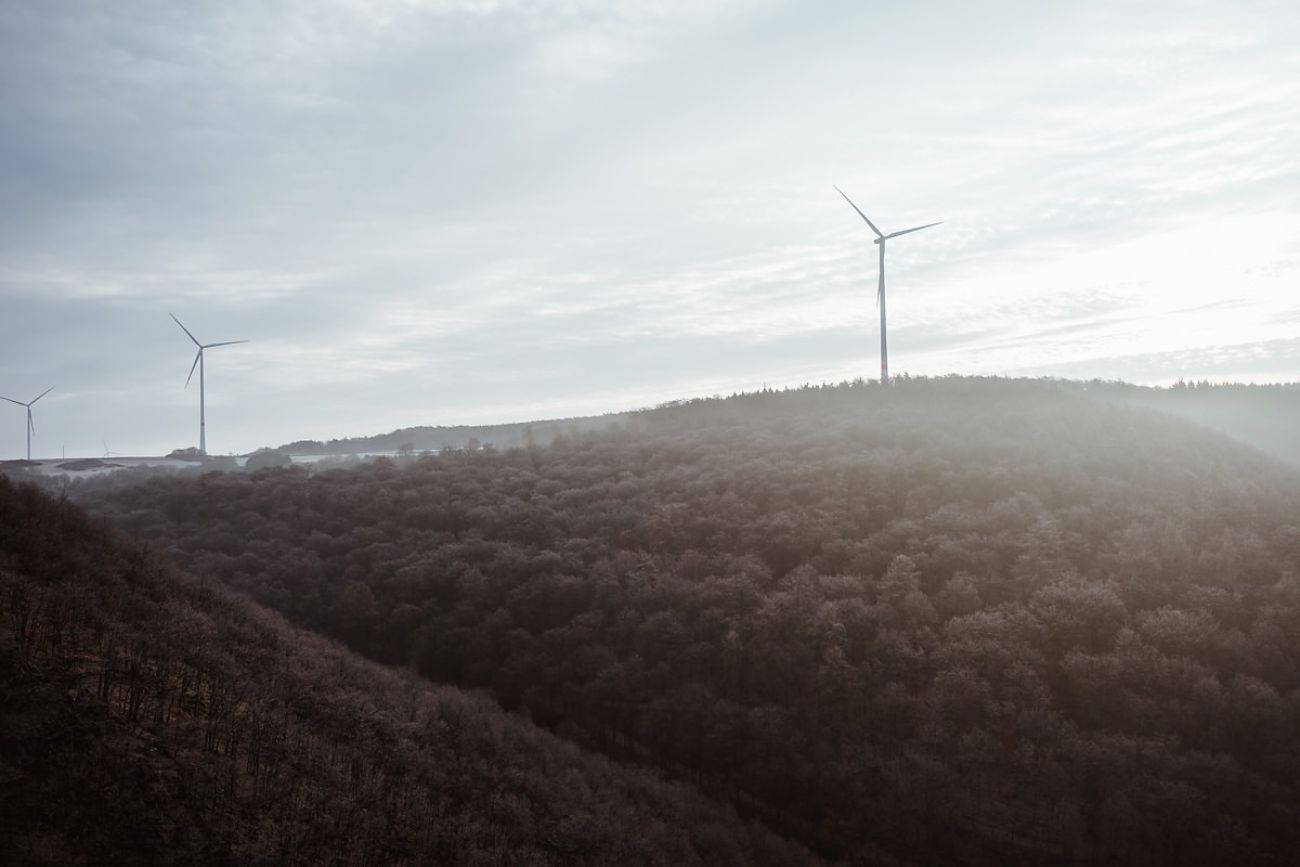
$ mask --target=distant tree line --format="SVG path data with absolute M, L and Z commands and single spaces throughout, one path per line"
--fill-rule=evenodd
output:
M 276 451 L 286 454 L 305 455 L 343 455 L 363 453 L 410 452 L 437 451 L 446 448 L 477 448 L 482 444 L 491 444 L 498 447 L 509 447 L 547 444 L 557 436 L 581 434 L 605 428 L 617 423 L 623 418 L 623 414 L 613 413 L 607 415 L 487 425 L 423 426 L 398 429 L 385 434 L 318 441 L 314 440 L 300 440 L 279 447 Z
M 1013 381 L 972 377 L 945 377 L 946 382 L 962 381 L 973 385 L 992 382 L 995 387 L 1030 387 L 1055 390 L 1092 401 L 1102 399 L 1164 411 L 1213 428 L 1300 467 L 1300 439 L 1293 435 L 1300 426 L 1300 383 L 1259 385 L 1199 380 L 1180 380 L 1167 388 L 1135 385 L 1117 381 L 1073 381 L 1065 380 Z M 422 426 L 398 429 L 385 434 L 320 441 L 303 439 L 280 447 L 277 451 L 287 454 L 312 455 L 343 455 L 369 453 L 397 453 L 405 447 L 416 453 L 451 448 L 477 448 L 480 444 L 504 448 L 546 445 L 556 436 L 580 436 L 633 421 L 641 414 L 699 402 L 686 400 L 669 402 L 653 409 L 594 416 L 477 426 Z M 757 392 L 733 394 L 730 398 L 744 400 L 801 390 L 765 388 Z M 857 381 L 836 386 L 864 389 L 876 388 L 877 384 Z M 899 379 L 906 384 L 928 381 L 903 374 Z

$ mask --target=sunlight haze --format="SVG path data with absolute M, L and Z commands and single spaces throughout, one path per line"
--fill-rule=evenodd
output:
M 868 230 L 831 187 L 837 183 L 886 232 L 942 219 L 943 226 L 889 243 L 890 356 L 893 373 L 1046 376 L 1168 384 L 1180 378 L 1266 382 L 1300 380 L 1300 17 L 1285 3 L 1134 3 L 403 2 L 237 3 L 9 3 L 0 22 L 0 187 L 0 394 L 24 401 L 57 386 L 35 409 L 34 456 L 162 453 L 197 442 L 198 384 L 183 388 L 194 348 L 166 314 L 174 313 L 204 342 L 248 339 L 207 356 L 208 450 L 227 454 L 295 440 L 373 434 L 405 426 L 509 421 L 614 411 L 697 395 L 878 375 L 875 250 Z M 0 458 L 22 456 L 23 410 L 5 403 L 0 416 Z

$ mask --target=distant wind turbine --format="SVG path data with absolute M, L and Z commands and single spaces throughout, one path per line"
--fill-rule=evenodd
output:
M 187 388 L 197 366 L 200 374 L 200 434 L 199 449 L 200 453 L 206 455 L 205 414 L 204 361 L 204 354 L 206 349 L 238 344 L 249 342 L 245 340 L 240 340 L 220 342 L 209 344 L 201 344 L 174 314 L 168 313 L 177 325 L 181 327 L 198 349 L 186 382 Z
M 889 382 L 886 318 L 885 274 L 885 249 L 887 240 L 941 224 L 941 221 L 899 231 L 888 234 L 882 233 L 844 192 L 835 186 L 836 191 L 852 206 L 877 236 L 873 243 L 879 246 L 879 277 L 877 303 L 880 311 L 881 379 L 882 384 Z
M 0 397 L 0 399 L 25 407 L 26 411 L 27 429 L 27 460 L 31 461 L 31 439 L 34 432 L 34 424 L 31 406 L 55 388 L 52 386 L 31 401 L 26 403 L 5 397 Z

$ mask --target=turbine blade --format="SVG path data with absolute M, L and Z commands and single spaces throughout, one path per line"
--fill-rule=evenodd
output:
M 883 233 L 872 222 L 845 193 L 836 186 L 832 185 L 836 190 L 855 210 L 869 226 L 878 237 L 885 237 Z
M 937 222 L 907 229 L 892 233 L 884 237 L 886 240 L 934 226 L 942 224 L 943 220 Z
M 0 396 L 0 399 L 2 399 L 20 406 L 28 406 L 25 403 L 12 399 L 6 397 Z
M 201 347 L 201 345 L 189 330 L 181 323 L 179 319 L 169 312 L 169 316 L 175 321 L 190 338 L 195 345 Z
M 29 430 L 32 435 L 35 435 L 35 430 L 33 418 L 31 411 L 29 406 L 27 414 L 28 419 L 28 424 Z
M 53 386 L 43 392 L 31 401 L 29 405 L 34 404 L 51 391 L 55 388 Z
M 227 341 L 204 345 L 202 349 L 239 344 L 250 342 L 247 340 L 238 340 L 234 341 Z
M 203 350 L 201 347 L 200 350 L 196 354 L 195 359 L 185 383 L 185 387 L 187 387 L 192 378 L 193 373 L 199 363 Z

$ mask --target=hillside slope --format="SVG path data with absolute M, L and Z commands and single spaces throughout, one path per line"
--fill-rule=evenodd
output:
M 1166 387 L 1140 386 L 1122 382 L 1053 380 L 1037 382 L 1037 386 L 1055 389 L 1089 401 L 1103 400 L 1154 409 L 1197 423 L 1300 467 L 1300 438 L 1294 434 L 1300 427 L 1300 383 L 1265 385 L 1195 382 Z M 325 441 L 303 440 L 281 446 L 277 451 L 300 455 L 341 455 L 371 453 L 396 453 L 405 447 L 415 452 L 468 447 L 476 443 L 506 448 L 548 444 L 557 437 L 583 435 L 632 422 L 648 409 L 607 415 L 474 426 L 416 426 L 371 436 L 361 436 Z M 990 388 L 1025 387 L 1025 380 L 984 380 Z M 748 400 L 761 399 L 774 393 L 768 391 L 735 396 L 731 399 Z M 859 381 L 853 386 L 865 389 L 878 389 L 878 384 Z M 972 384 L 981 382 L 980 378 L 947 378 Z
M 1104 384 L 1103 388 L 1120 400 L 1155 409 L 1195 422 L 1300 467 L 1300 403 L 1300 384 L 1254 385 L 1201 383 L 1179 383 L 1171 388 L 1143 388 L 1116 383 Z
M 174 572 L 138 545 L 124 544 L 74 506 L 0 477 L 0 770 L 0 862 L 9 864 L 346 865 L 433 864 L 812 864 L 814 858 L 681 787 L 611 765 L 502 712 L 494 703 L 366 663 L 327 640 L 291 629 L 278 617 L 205 581 Z
M 184 562 L 382 661 L 414 665 L 432 679 L 489 688 L 506 704 L 610 754 L 680 773 L 822 852 L 865 859 L 878 848 L 925 863 L 1276 863 L 1300 841 L 1300 476 L 1287 466 L 1201 428 L 1064 383 L 944 379 L 812 389 L 688 403 L 638 414 L 610 431 L 519 450 L 453 451 L 437 457 L 314 474 L 299 470 L 85 485 L 76 496 Z

